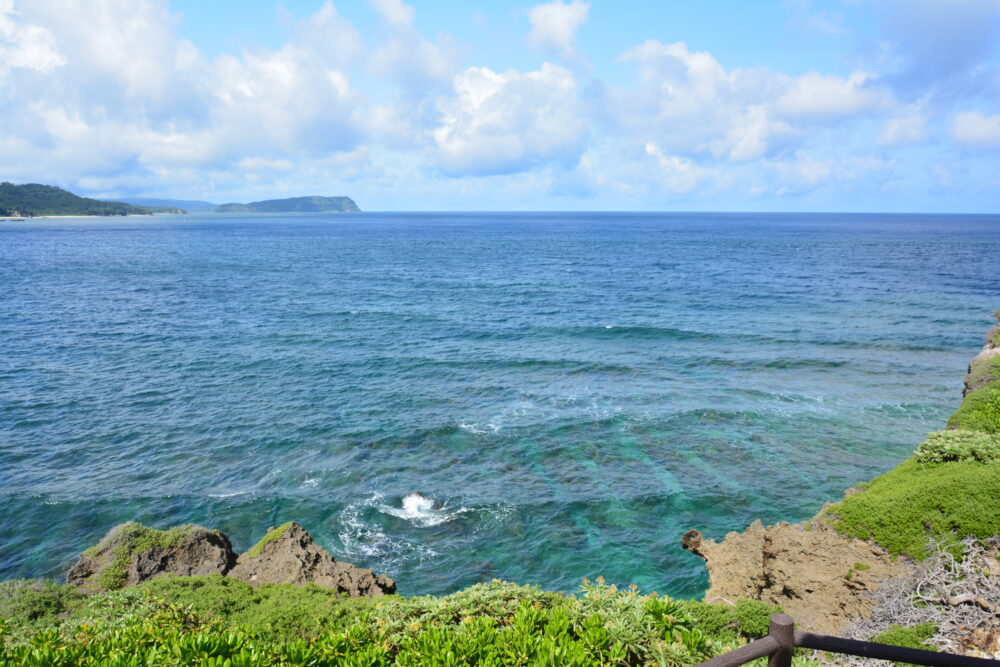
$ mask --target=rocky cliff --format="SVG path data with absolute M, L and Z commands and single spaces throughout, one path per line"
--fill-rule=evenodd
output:
M 683 546 L 705 559 L 710 578 L 710 587 L 705 597 L 706 602 L 733 602 L 741 598 L 757 599 L 780 606 L 795 619 L 797 628 L 832 634 L 842 633 L 847 626 L 870 611 L 872 604 L 870 596 L 885 580 L 905 575 L 913 568 L 910 560 L 895 560 L 884 550 L 869 542 L 843 536 L 821 521 L 792 525 L 784 523 L 766 527 L 758 520 L 741 533 L 731 531 L 721 542 L 705 539 L 695 530 L 684 536 Z
M 127 587 L 164 575 L 197 575 L 218 574 L 241 579 L 255 586 L 265 583 L 313 584 L 333 589 L 353 597 L 378 597 L 395 592 L 395 583 L 388 576 L 336 560 L 324 549 L 317 544 L 306 530 L 294 522 L 270 530 L 260 542 L 245 553 L 238 556 L 233 552 L 229 538 L 220 532 L 192 524 L 160 531 L 133 522 L 114 527 L 98 544 L 85 551 L 67 573 L 67 582 L 88 593 Z
M 764 526 L 759 520 L 742 532 L 731 532 L 719 543 L 690 530 L 683 538 L 683 547 L 705 558 L 711 583 L 705 601 L 714 602 L 751 598 L 782 606 L 795 620 L 799 628 L 837 635 L 870 615 L 880 587 L 896 583 L 914 571 L 915 561 L 927 556 L 927 544 L 932 540 L 954 543 L 955 539 L 969 534 L 984 544 L 1000 535 L 1000 515 L 995 510 L 1000 491 L 1000 326 L 993 326 L 987 335 L 985 347 L 970 362 L 965 380 L 962 404 L 949 421 L 949 430 L 930 434 L 911 458 L 892 471 L 857 489 L 848 489 L 842 502 L 824 507 L 814 518 L 801 524 Z M 1000 599 L 989 603 L 1000 609 Z

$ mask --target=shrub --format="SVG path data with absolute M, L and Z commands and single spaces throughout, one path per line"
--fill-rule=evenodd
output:
M 934 464 L 922 464 L 911 458 L 891 471 L 874 479 L 867 490 L 848 497 L 826 510 L 826 515 L 832 518 L 834 527 L 842 533 L 876 542 L 893 554 L 905 554 L 917 560 L 926 558 L 928 537 L 943 541 L 954 541 L 968 534 L 983 539 L 1000 533 L 1000 513 L 996 513 L 996 498 L 1000 497 L 1000 466 L 962 461 Z
M 681 602 L 654 594 L 641 596 L 635 587 L 622 591 L 601 581 L 585 584 L 579 595 L 569 596 L 499 581 L 481 584 L 448 596 L 405 599 L 393 596 L 372 600 L 345 599 L 319 587 L 265 586 L 254 590 L 242 582 L 215 577 L 177 577 L 151 581 L 134 588 L 97 594 L 66 618 L 47 617 L 48 623 L 29 633 L 9 633 L 0 644 L 0 664 L 190 664 L 247 666 L 258 665 L 340 665 L 556 664 L 585 666 L 659 664 L 677 667 L 697 663 L 739 643 L 729 630 L 700 628 L 688 612 L 691 603 L 707 617 L 713 605 Z M 724 612 L 735 618 L 736 610 Z
M 1000 435 L 966 430 L 948 430 L 930 433 L 925 441 L 914 452 L 915 459 L 921 463 L 939 463 L 951 461 L 977 461 L 981 463 L 1000 463 Z
M 925 644 L 937 631 L 937 627 L 935 623 L 928 622 L 906 627 L 894 624 L 887 630 L 871 638 L 873 642 L 903 647 L 937 651 L 935 647 Z
M 15 580 L 0 582 L 0 617 L 14 620 L 18 622 L 29 623 L 41 620 L 48 620 L 65 611 L 84 597 L 71 586 L 58 584 L 49 580 L 38 579 L 36 580 Z
M 964 429 L 980 431 L 991 433 L 1000 433 L 1000 383 L 992 383 L 973 391 L 966 395 L 958 409 L 949 419 L 948 427 L 952 429 Z
M 741 599 L 735 604 L 735 615 L 739 630 L 744 636 L 751 638 L 759 638 L 769 634 L 770 618 L 772 614 L 783 612 L 781 607 L 757 600 Z

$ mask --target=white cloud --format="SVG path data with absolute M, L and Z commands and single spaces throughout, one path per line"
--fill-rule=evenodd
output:
M 567 69 L 547 63 L 538 70 L 525 73 L 511 70 L 500 74 L 487 68 L 469 68 L 455 78 L 453 96 L 439 102 L 440 124 L 433 132 L 439 169 L 450 175 L 509 173 L 528 169 L 542 162 L 574 164 L 580 156 L 587 133 L 587 124 L 581 112 L 574 75 Z
M 531 29 L 528 39 L 533 46 L 547 53 L 558 55 L 568 60 L 576 60 L 579 56 L 575 42 L 576 32 L 588 19 L 590 4 L 581 0 L 572 0 L 568 3 L 557 0 L 553 2 L 537 5 L 531 8 L 528 13 Z
M 413 7 L 402 2 L 402 0 L 370 0 L 371 4 L 386 21 L 393 24 L 411 25 L 415 17 L 415 11 Z
M 18 13 L 14 8 L 13 0 L 0 0 L 0 78 L 12 69 L 23 68 L 46 72 L 65 64 L 65 60 L 57 47 L 52 33 L 42 26 L 22 23 L 15 20 Z
M 1000 113 L 985 117 L 980 111 L 958 113 L 952 122 L 951 133 L 952 137 L 956 142 L 977 148 L 988 149 L 995 149 L 1000 148 Z
M 927 118 L 916 106 L 904 110 L 901 114 L 890 117 L 885 123 L 877 138 L 878 144 L 884 146 L 901 146 L 921 144 L 926 141 L 928 136 L 927 125 Z
M 689 159 L 680 156 L 664 154 L 653 142 L 647 142 L 644 147 L 645 154 L 655 159 L 658 168 L 655 180 L 656 184 L 676 194 L 688 193 L 707 181 L 713 178 L 714 174 L 711 169 L 698 165 Z
M 856 71 L 846 78 L 812 72 L 797 77 L 776 102 L 776 107 L 780 112 L 792 116 L 814 116 L 825 117 L 854 115 L 879 109 L 887 106 L 889 102 L 887 94 L 883 90 L 867 84 L 871 78 L 869 74 Z

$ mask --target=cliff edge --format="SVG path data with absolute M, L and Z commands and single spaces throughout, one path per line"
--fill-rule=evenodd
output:
M 846 491 L 842 500 L 824 507 L 814 518 L 801 524 L 765 526 L 758 520 L 742 532 L 731 532 L 718 542 L 705 538 L 697 531 L 688 531 L 681 545 L 705 559 L 710 581 L 705 602 L 733 601 L 744 597 L 779 605 L 795 619 L 798 628 L 837 635 L 871 615 L 881 587 L 910 578 L 917 564 L 931 555 L 935 543 L 955 551 L 966 536 L 982 544 L 995 543 L 1000 530 L 997 500 L 1000 496 L 1000 325 L 990 328 L 984 347 L 970 362 L 965 380 L 962 404 L 949 420 L 947 430 L 931 433 L 906 461 L 882 476 Z M 1000 610 L 1000 600 L 986 600 L 986 608 Z

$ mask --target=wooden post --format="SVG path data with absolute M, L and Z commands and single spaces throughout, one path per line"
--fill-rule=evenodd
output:
M 774 614 L 770 618 L 769 636 L 777 641 L 779 647 L 769 658 L 768 667 L 790 667 L 794 642 L 794 624 L 792 618 L 785 614 Z

